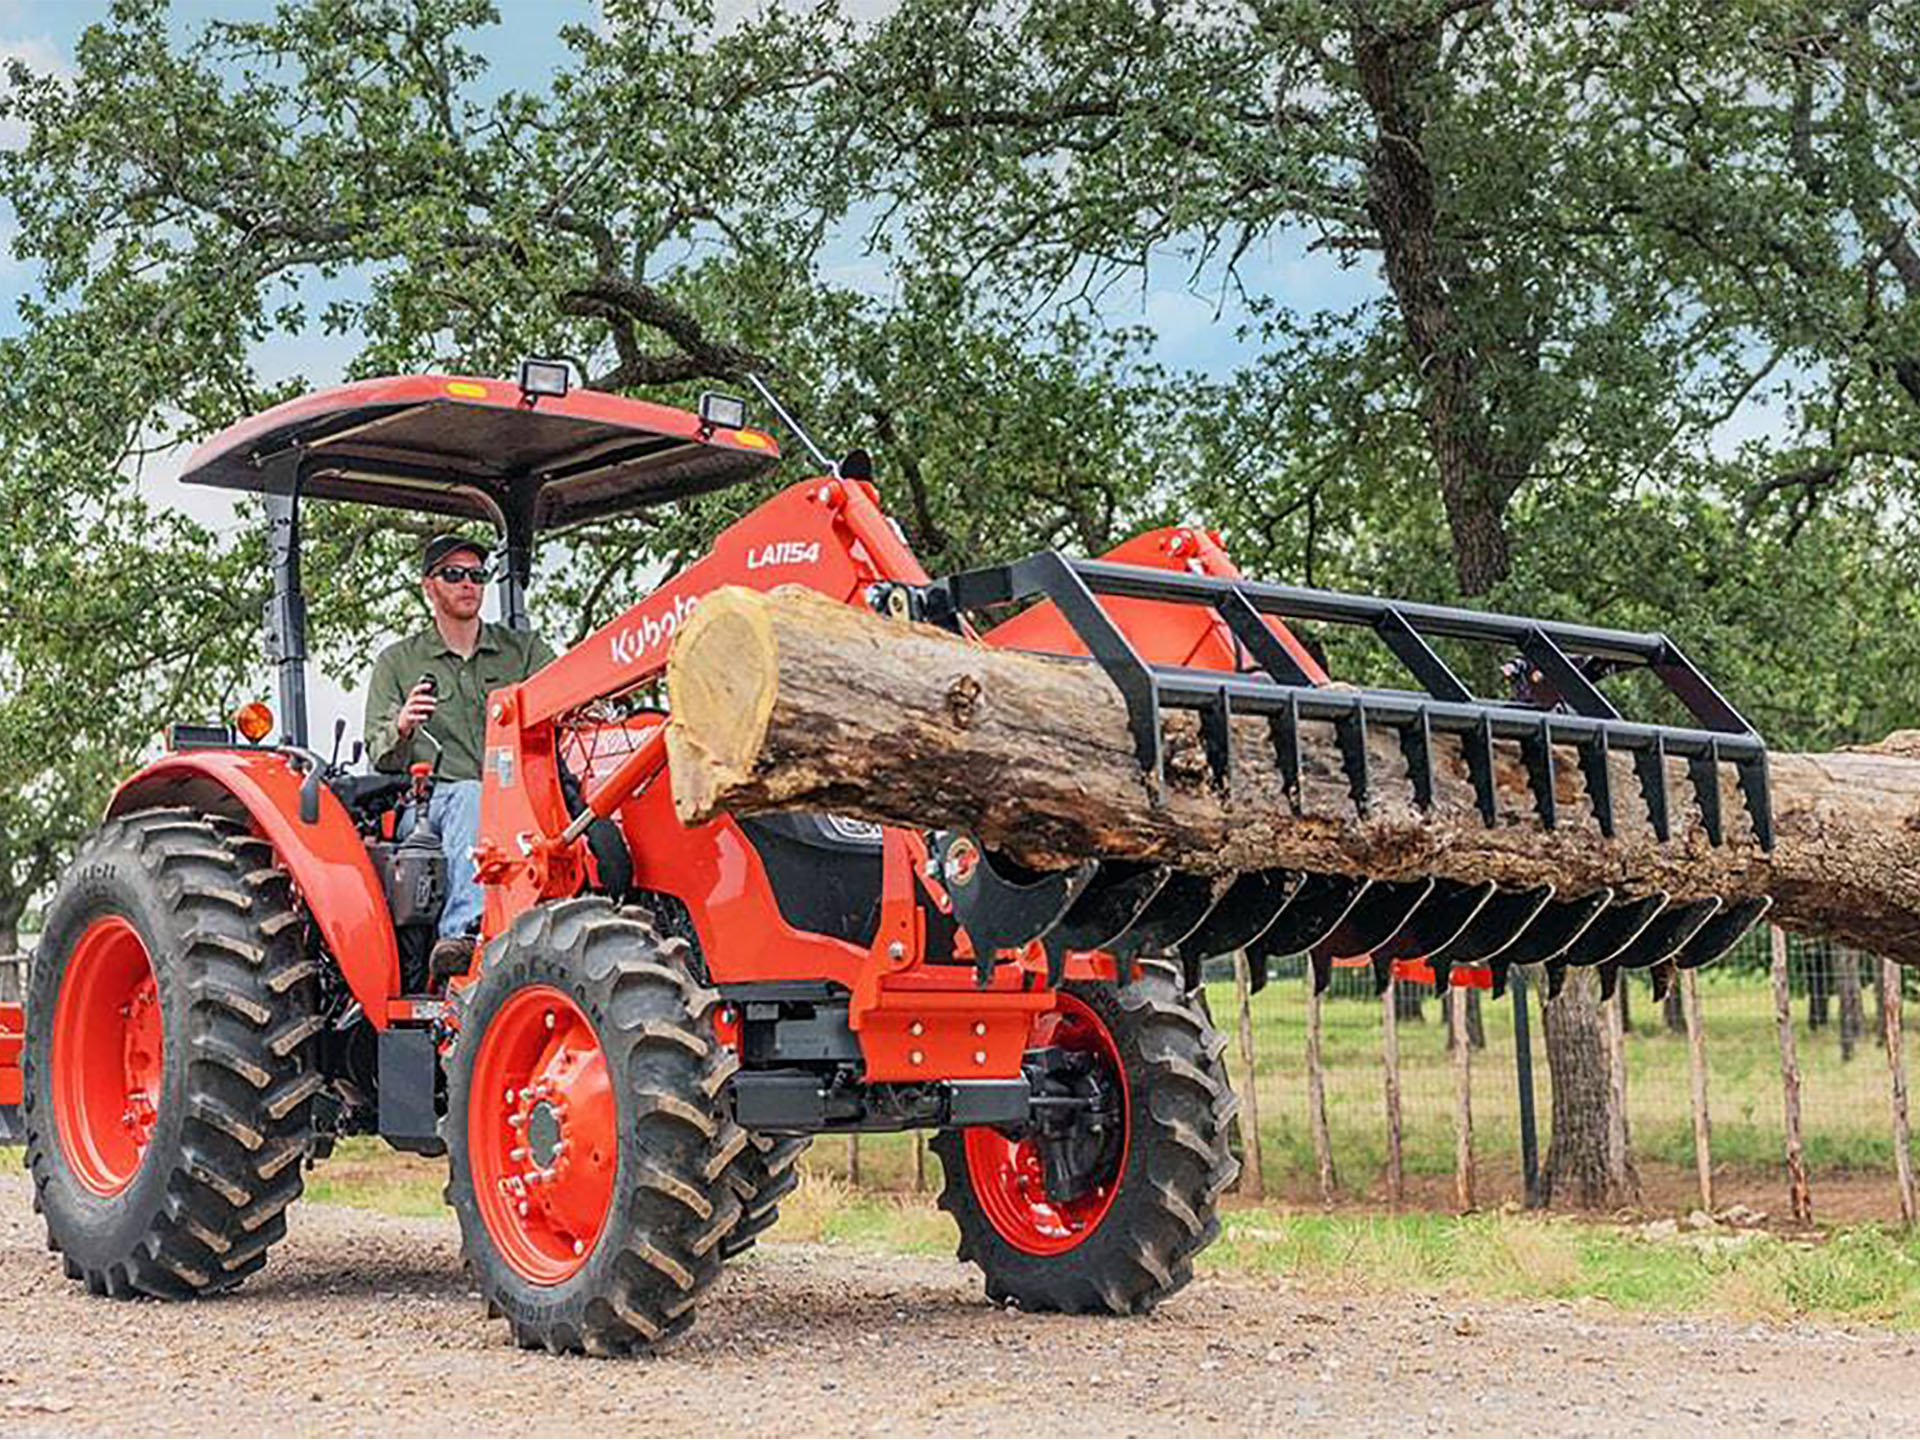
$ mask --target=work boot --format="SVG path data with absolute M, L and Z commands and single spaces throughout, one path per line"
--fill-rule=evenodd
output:
M 466 974 L 471 968 L 475 952 L 475 940 L 467 936 L 454 936 L 437 939 L 431 951 L 429 962 L 430 981 L 438 982 Z

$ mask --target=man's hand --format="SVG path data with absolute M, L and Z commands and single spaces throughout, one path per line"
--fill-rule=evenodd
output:
M 416 728 L 434 714 L 436 707 L 436 695 L 434 685 L 424 680 L 412 689 L 395 719 L 398 736 L 403 740 L 408 739 Z

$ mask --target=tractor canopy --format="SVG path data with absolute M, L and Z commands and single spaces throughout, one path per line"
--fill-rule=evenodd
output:
M 299 455 L 299 494 L 486 521 L 507 530 L 517 518 L 532 532 L 636 510 L 753 478 L 777 464 L 780 452 L 773 438 L 758 430 L 711 425 L 687 411 L 588 390 L 541 394 L 511 381 L 435 374 L 356 381 L 297 398 L 230 426 L 201 445 L 185 464 L 183 483 L 271 492 L 273 460 Z

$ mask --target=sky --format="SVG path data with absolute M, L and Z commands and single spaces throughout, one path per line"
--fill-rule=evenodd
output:
M 1139 280 L 1114 286 L 1102 300 L 1103 315 L 1114 325 L 1145 326 L 1154 337 L 1150 358 L 1176 373 L 1190 370 L 1221 378 L 1252 354 L 1234 333 L 1245 315 L 1214 281 L 1193 287 L 1185 264 L 1170 258 Z M 539 91 L 569 56 L 558 33 L 565 24 L 600 22 L 595 0 L 500 0 L 501 23 L 477 39 L 489 63 L 489 86 Z M 1349 305 L 1378 287 L 1376 279 L 1364 270 L 1345 269 L 1309 250 L 1304 233 L 1283 236 L 1242 261 L 1241 272 L 1253 292 L 1274 294 L 1303 309 Z M 41 70 L 66 69 L 84 28 L 107 17 L 108 0 L 0 0 L 0 58 L 16 57 Z M 268 379 L 298 372 L 319 386 L 338 381 L 355 348 L 352 338 L 315 333 L 277 337 L 254 358 Z M 174 485 L 169 461 L 150 462 L 140 482 L 153 501 L 182 510 L 224 531 L 243 523 L 223 493 Z M 348 719 L 350 737 L 359 734 L 363 694 L 317 673 L 309 679 L 313 735 L 330 736 L 336 715 Z M 17 329 L 17 303 L 36 289 L 35 271 L 10 255 L 11 216 L 0 206 L 0 334 Z M 211 18 L 270 14 L 270 0 L 174 0 L 174 20 L 183 35 Z M 849 238 L 842 253 L 824 256 L 825 267 L 841 276 L 867 275 L 884 285 L 884 276 Z M 869 19 L 885 10 L 889 0 L 845 0 L 850 14 Z M 718 24 L 739 19 L 755 0 L 720 0 Z M 19 143 L 0 126 L 0 146 Z

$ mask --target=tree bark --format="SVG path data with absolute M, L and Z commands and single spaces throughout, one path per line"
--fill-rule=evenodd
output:
M 1571 971 L 1560 994 L 1542 1005 L 1546 1045 L 1552 1077 L 1552 1133 L 1541 1181 L 1542 1203 L 1550 1206 L 1558 1199 L 1585 1208 L 1615 1208 L 1633 1201 L 1638 1186 L 1611 1142 L 1615 1134 L 1607 1035 L 1598 998 L 1598 978 L 1586 970 Z
M 1601 887 L 1666 891 L 1675 898 L 1773 896 L 1778 923 L 1900 958 L 1920 955 L 1920 732 L 1902 732 L 1879 745 L 1821 755 L 1774 753 L 1770 758 L 1777 845 L 1769 854 L 1755 842 L 1732 774 L 1720 775 L 1726 844 L 1707 844 L 1682 762 L 1671 762 L 1674 835 L 1664 844 L 1651 834 L 1627 756 L 1613 755 L 1618 835 L 1606 841 L 1587 811 L 1576 756 L 1557 755 L 1562 824 L 1548 831 L 1537 821 L 1519 755 L 1503 746 L 1496 763 L 1497 822 L 1483 825 L 1457 748 L 1435 742 L 1435 808 L 1416 808 L 1393 736 L 1370 734 L 1377 793 L 1363 817 L 1353 807 L 1329 727 L 1302 726 L 1304 778 L 1297 812 L 1287 794 L 1264 722 L 1235 718 L 1231 792 L 1214 784 L 1194 716 L 1174 711 L 1165 720 L 1166 780 L 1157 793 L 1137 761 L 1120 697 L 1102 672 L 1086 663 L 988 647 L 929 626 L 891 621 L 803 590 L 761 593 L 725 588 L 705 598 L 675 642 L 667 674 L 673 715 L 666 734 L 677 814 L 692 825 L 724 811 L 825 810 L 890 823 L 970 829 L 990 847 L 1036 869 L 1060 868 L 1091 856 L 1160 861 L 1207 874 L 1277 867 L 1398 879 L 1427 875 L 1521 886 L 1550 883 L 1569 896 Z
M 1860 979 L 1860 952 L 1851 946 L 1835 946 L 1832 958 L 1834 991 L 1838 1003 L 1839 1037 L 1843 1062 L 1849 1062 L 1865 1029 L 1865 1014 Z

